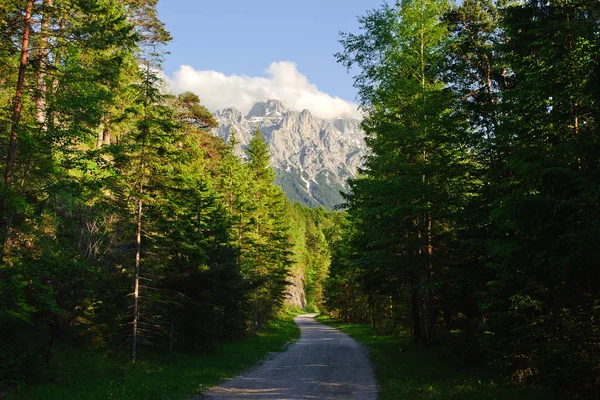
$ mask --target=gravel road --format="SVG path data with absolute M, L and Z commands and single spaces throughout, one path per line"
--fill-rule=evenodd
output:
M 376 399 L 376 384 L 365 350 L 344 333 L 314 321 L 315 314 L 304 314 L 294 319 L 301 331 L 301 339 L 289 347 L 287 351 L 279 354 L 250 371 L 229 381 L 218 387 L 212 389 L 199 398 L 216 400 L 237 399 L 346 399 L 368 400 Z

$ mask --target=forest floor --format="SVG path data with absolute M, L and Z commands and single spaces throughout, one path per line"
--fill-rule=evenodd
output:
M 278 319 L 270 323 L 259 333 L 239 341 L 220 343 L 207 353 L 189 355 L 177 354 L 142 354 L 137 364 L 132 364 L 126 360 L 108 357 L 96 351 L 64 346 L 57 350 L 51 363 L 37 380 L 24 385 L 21 389 L 8 395 L 8 399 L 47 400 L 82 399 L 91 400 L 122 399 L 154 399 L 185 400 L 205 390 L 252 367 L 271 353 L 279 352 L 286 348 L 286 344 L 297 339 L 301 333 L 293 320 L 297 313 L 287 312 Z
M 360 343 L 367 347 L 379 388 L 378 400 L 420 399 L 445 400 L 557 400 L 566 398 L 539 387 L 510 387 L 499 383 L 499 380 L 480 372 L 456 370 L 445 356 L 443 346 L 432 349 L 422 349 L 417 347 L 412 338 L 378 335 L 370 325 L 347 323 L 320 315 L 317 320 L 343 331 Z

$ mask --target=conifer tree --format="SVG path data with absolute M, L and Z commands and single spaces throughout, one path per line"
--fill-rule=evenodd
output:
M 495 340 L 490 340 L 493 358 L 504 357 L 503 366 L 510 371 L 538 371 L 546 382 L 579 392 L 579 388 L 592 385 L 593 355 L 598 349 L 588 343 L 597 342 L 598 330 L 591 321 L 597 320 L 598 277 L 594 263 L 597 258 L 590 239 L 598 234 L 597 221 L 598 203 L 591 200 L 598 197 L 598 106 L 595 83 L 598 79 L 597 54 L 599 11 L 596 2 L 529 1 L 503 9 L 503 23 L 508 40 L 505 45 L 510 68 L 509 85 L 503 94 L 503 112 L 506 116 L 495 133 L 495 145 L 503 160 L 490 166 L 490 177 L 496 181 L 495 198 L 491 205 L 491 216 L 496 236 L 488 242 L 493 255 L 491 289 L 485 298 L 487 320 L 483 328 L 494 333 Z
M 135 86 L 135 102 L 129 110 L 130 115 L 136 120 L 135 130 L 122 137 L 118 146 L 111 147 L 115 161 L 115 167 L 118 172 L 115 190 L 115 194 L 122 196 L 122 203 L 130 211 L 134 224 L 134 237 L 135 247 L 133 267 L 134 287 L 133 291 L 132 342 L 132 362 L 136 361 L 141 312 L 140 295 L 140 280 L 142 276 L 142 266 L 152 264 L 147 262 L 150 257 L 146 255 L 151 247 L 160 247 L 160 243 L 142 232 L 152 232 L 150 219 L 146 220 L 146 215 L 160 209 L 163 202 L 167 200 L 165 191 L 172 186 L 173 174 L 173 165 L 177 163 L 182 152 L 177 145 L 180 141 L 178 135 L 177 124 L 174 118 L 173 109 L 167 105 L 164 97 L 160 92 L 159 79 L 148 65 L 146 68 L 140 71 L 139 82 Z M 154 259 L 158 264 L 162 261 Z
M 283 300 L 287 274 L 291 265 L 287 229 L 285 217 L 285 198 L 283 192 L 274 184 L 275 174 L 270 165 L 270 156 L 268 145 L 263 138 L 259 129 L 255 129 L 253 137 L 246 150 L 249 159 L 247 164 L 250 194 L 246 231 L 242 240 L 241 258 L 242 262 L 242 270 L 246 273 L 253 285 L 252 297 L 251 299 L 254 317 L 254 324 L 255 330 L 277 310 Z
M 86 262 L 99 248 L 84 236 L 84 205 L 90 199 L 84 185 L 91 165 L 87 152 L 87 142 L 93 138 L 104 108 L 113 101 L 112 92 L 126 59 L 132 55 L 135 43 L 130 24 L 125 20 L 122 7 L 115 1 L 46 1 L 3 2 L 1 6 L 3 79 L 0 95 L 20 110 L 16 119 L 14 107 L 10 116 L 4 108 L 2 121 L 13 121 L 10 125 L 2 124 L 2 141 L 7 151 L 4 158 L 7 162 L 1 172 L 10 179 L 0 185 L 2 235 L 0 245 L 3 256 L 0 271 L 6 284 L 1 288 L 3 309 L 0 313 L 3 341 L 8 344 L 1 350 L 2 358 L 13 358 L 12 352 L 22 353 L 21 365 L 14 366 L 12 373 L 18 374 L 39 363 L 37 354 L 44 354 L 46 362 L 51 358 L 56 332 L 77 317 L 79 306 L 90 299 L 91 288 L 97 282 L 93 267 Z M 28 338 L 32 345 L 28 348 L 10 347 L 16 337 Z M 18 42 L 21 46 L 18 52 L 11 45 Z M 87 220 L 91 231 L 95 221 Z M 29 41 L 14 40 L 27 36 Z M 64 294 L 57 288 L 64 288 L 69 295 Z
M 359 224 L 358 232 L 365 232 L 355 238 L 357 248 L 363 247 L 369 250 L 357 262 L 365 268 L 372 286 L 381 287 L 383 277 L 391 272 L 401 280 L 410 285 L 414 334 L 426 344 L 431 345 L 434 341 L 436 320 L 433 299 L 433 283 L 437 254 L 443 254 L 437 249 L 447 227 L 447 213 L 460 196 L 457 179 L 464 174 L 460 138 L 455 134 L 457 127 L 450 112 L 453 99 L 444 88 L 440 73 L 444 62 L 443 55 L 448 38 L 447 28 L 441 19 L 449 4 L 443 1 L 403 1 L 392 7 L 384 5 L 380 10 L 372 11 L 360 20 L 364 31 L 361 35 L 346 34 L 343 38 L 344 51 L 337 58 L 348 67 L 358 66 L 361 72 L 355 79 L 366 115 L 363 125 L 367 133 L 367 143 L 372 152 L 366 159 L 364 176 L 350 182 L 351 191 L 347 198 L 349 212 Z

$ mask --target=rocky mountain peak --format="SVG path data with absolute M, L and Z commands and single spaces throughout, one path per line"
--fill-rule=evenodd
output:
M 242 113 L 234 107 L 230 107 L 216 112 L 214 115 L 217 119 L 223 119 L 231 121 L 240 122 L 242 121 L 243 117 Z
M 277 175 L 276 183 L 285 191 L 289 199 L 294 202 L 298 201 L 309 206 L 323 206 L 330 209 L 343 202 L 339 192 L 347 189 L 347 180 L 355 176 L 366 150 L 364 135 L 359 120 L 348 118 L 324 119 L 316 117 L 306 109 L 301 111 L 291 110 L 282 102 L 276 99 L 255 103 L 246 117 L 235 108 L 228 108 L 214 113 L 219 126 L 213 130 L 213 134 L 227 140 L 232 129 L 236 131 L 239 143 L 236 153 L 242 156 L 245 148 L 252 138 L 252 132 L 256 127 L 260 128 L 264 138 L 269 144 L 271 153 L 272 165 Z
M 289 111 L 289 107 L 279 100 L 272 99 L 265 102 L 259 102 L 255 103 L 249 112 L 246 118 L 250 119 L 251 118 L 275 116 L 281 117 L 284 114 Z

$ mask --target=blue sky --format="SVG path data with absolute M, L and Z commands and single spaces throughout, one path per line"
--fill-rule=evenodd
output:
M 335 60 L 334 53 L 341 50 L 338 31 L 357 32 L 357 16 L 364 14 L 366 10 L 379 7 L 382 0 L 305 0 L 301 1 L 279 0 L 222 0 L 210 1 L 188 0 L 159 0 L 159 17 L 165 22 L 174 39 L 167 49 L 171 54 L 166 57 L 163 70 L 173 79 L 176 90 L 190 90 L 198 92 L 203 102 L 210 108 L 219 108 L 228 101 L 239 102 L 233 105 L 243 109 L 251 102 L 266 97 L 281 97 L 295 108 L 315 103 L 323 111 L 331 101 L 336 112 L 347 112 L 341 101 L 353 102 L 357 91 L 352 86 L 352 77 Z

